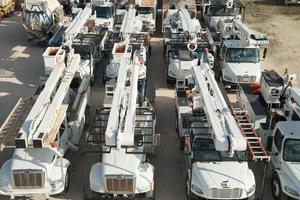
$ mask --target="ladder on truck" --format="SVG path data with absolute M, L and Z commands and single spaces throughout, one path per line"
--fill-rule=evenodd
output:
M 248 115 L 247 111 L 241 108 L 232 108 L 233 114 L 240 127 L 245 138 L 246 138 L 248 150 L 249 150 L 254 161 L 270 161 L 270 156 L 268 156 L 266 151 L 263 146 L 261 142 L 261 138 L 258 136 Z
M 20 98 L 13 109 L 4 123 L 0 129 L 0 151 L 1 151 L 6 147 L 15 147 L 15 138 L 22 126 L 26 118 L 34 104 L 35 100 L 36 99 L 32 97 L 30 98 Z

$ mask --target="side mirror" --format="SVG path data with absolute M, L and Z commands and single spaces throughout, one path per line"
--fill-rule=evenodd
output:
M 263 58 L 262 56 L 263 60 L 265 60 L 267 53 L 267 48 L 265 48 L 263 52 Z
M 266 149 L 267 151 L 271 151 L 272 147 L 273 140 L 273 136 L 268 136 L 267 140 L 267 144 Z
M 155 134 L 154 139 L 154 145 L 156 146 L 160 146 L 160 134 Z

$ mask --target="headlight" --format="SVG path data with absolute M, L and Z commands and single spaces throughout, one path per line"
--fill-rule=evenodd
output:
M 203 192 L 200 188 L 195 185 L 192 184 L 192 190 L 199 194 L 203 194 Z
M 285 186 L 285 190 L 290 194 L 294 196 L 299 196 L 299 193 L 293 189 L 287 186 Z
M 168 71 L 169 76 L 176 77 L 176 73 L 174 71 L 170 70 L 170 67 Z M 176 67 L 175 64 L 174 66 Z
M 256 185 L 254 185 L 251 187 L 250 188 L 247 192 L 248 195 L 252 193 L 256 188 Z

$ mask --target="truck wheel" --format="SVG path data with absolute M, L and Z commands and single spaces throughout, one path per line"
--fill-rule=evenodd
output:
M 89 127 L 90 121 L 90 107 L 91 106 L 87 105 L 85 111 L 85 118 L 84 129 L 87 129 Z
M 272 194 L 275 200 L 286 200 L 289 198 L 282 192 L 280 180 L 277 174 L 278 173 L 274 173 L 272 176 L 272 185 L 271 183 L 272 189 Z
M 64 187 L 64 193 L 67 193 L 69 189 L 70 181 L 70 169 L 68 168 L 65 176 Z
M 185 143 L 185 138 L 184 137 L 180 137 L 180 145 L 179 149 L 182 151 L 184 151 Z

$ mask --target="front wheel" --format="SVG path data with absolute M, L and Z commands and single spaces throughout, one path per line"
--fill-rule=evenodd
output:
M 69 189 L 70 183 L 70 169 L 68 168 L 65 176 L 64 185 L 64 193 L 67 193 Z
M 282 192 L 282 188 L 280 180 L 278 175 L 276 174 L 278 173 L 274 173 L 272 176 L 272 194 L 275 200 L 286 200 L 288 199 L 287 195 L 286 195 Z

